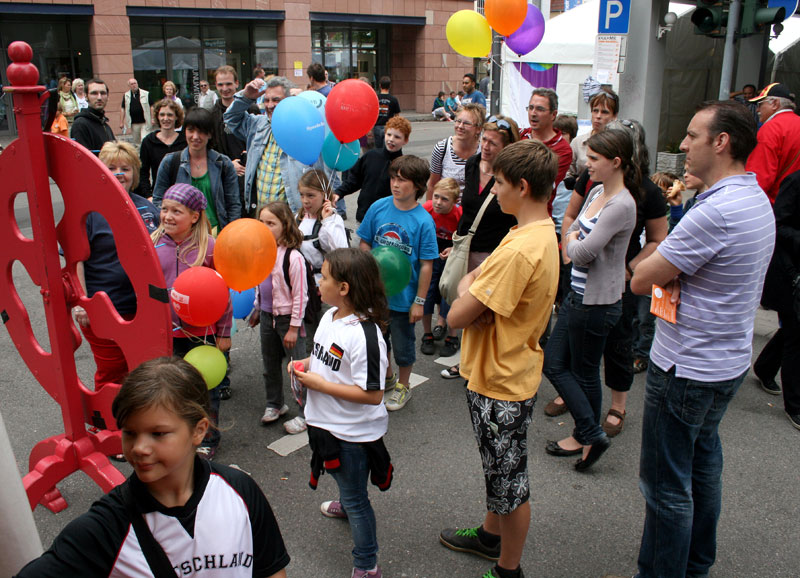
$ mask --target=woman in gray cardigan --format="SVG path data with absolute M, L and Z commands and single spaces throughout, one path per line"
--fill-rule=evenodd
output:
M 574 466 L 582 472 L 594 464 L 610 445 L 610 441 L 601 427 L 602 388 L 600 374 L 600 363 L 608 333 L 621 317 L 621 299 L 625 286 L 625 255 L 636 219 L 636 201 L 633 196 L 638 194 L 641 177 L 639 167 L 632 162 L 633 144 L 628 131 L 606 130 L 591 137 L 587 142 L 587 164 L 592 180 L 604 183 L 590 190 L 583 208 L 561 243 L 565 262 L 572 261 L 571 291 L 560 308 L 556 325 L 545 349 L 543 372 L 564 400 L 575 422 L 572 438 L 547 443 L 546 451 L 552 455 L 563 456 L 583 454 Z

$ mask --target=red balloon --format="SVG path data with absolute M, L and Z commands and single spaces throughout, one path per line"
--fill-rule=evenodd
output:
M 170 293 L 170 297 L 172 305 L 180 319 L 194 326 L 205 327 L 218 321 L 225 312 L 228 305 L 229 295 L 227 286 L 221 275 L 211 268 L 199 266 L 189 268 L 178 276 Z
M 340 142 L 347 143 L 354 141 L 367 134 L 375 124 L 378 117 L 379 109 L 378 97 L 369 84 L 357 79 L 349 79 L 336 84 L 330 92 L 326 100 L 325 113 L 329 128 Z

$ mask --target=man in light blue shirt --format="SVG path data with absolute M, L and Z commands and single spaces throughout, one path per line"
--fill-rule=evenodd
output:
M 754 318 L 775 241 L 775 223 L 769 200 L 758 185 L 754 174 L 745 172 L 745 162 L 756 144 L 756 125 L 747 107 L 731 101 L 715 101 L 702 104 L 690 123 L 680 149 L 687 153 L 686 170 L 710 186 L 655 252 L 636 267 L 630 286 L 635 294 L 649 294 L 654 283 L 672 293 L 671 302 L 678 304 L 675 324 L 659 319 L 647 376 L 640 467 L 640 487 L 646 501 L 646 516 L 638 563 L 640 578 L 705 577 L 715 560 L 717 523 L 721 508 L 722 449 L 717 427 L 750 367 Z

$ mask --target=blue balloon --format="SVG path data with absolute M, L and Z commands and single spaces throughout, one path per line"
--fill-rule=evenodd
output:
M 325 110 L 326 96 L 315 90 L 307 90 L 300 93 L 298 96 L 312 103 L 321 114 L 327 128 L 327 122 L 325 114 Z
M 230 296 L 232 304 L 234 318 L 239 319 L 246 319 L 254 308 L 255 292 L 255 287 L 240 292 L 230 289 Z
M 342 143 L 336 139 L 335 135 L 331 132 L 326 136 L 322 150 L 322 156 L 325 163 L 329 168 L 340 171 L 344 171 L 349 169 L 355 164 L 359 157 L 361 147 L 358 139 L 349 143 Z
M 281 101 L 274 110 L 272 117 L 272 133 L 279 147 L 290 156 L 307 165 L 313 165 L 319 157 L 325 137 L 325 124 L 320 113 L 310 101 L 297 97 L 290 97 Z

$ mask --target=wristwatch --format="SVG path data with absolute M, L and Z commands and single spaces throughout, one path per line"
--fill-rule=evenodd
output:
M 420 305 L 424 305 L 426 300 L 424 298 L 417 296 L 415 296 L 414 300 L 414 304 Z

